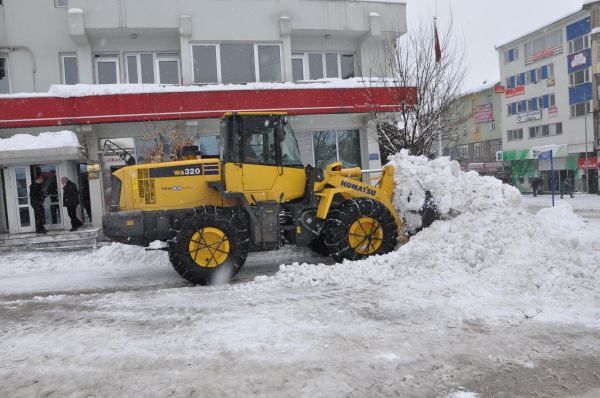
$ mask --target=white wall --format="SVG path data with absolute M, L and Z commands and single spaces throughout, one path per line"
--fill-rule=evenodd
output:
M 370 64 L 383 37 L 392 30 L 392 36 L 402 35 L 406 29 L 406 4 L 347 0 L 180 0 L 176 1 L 142 0 L 70 0 L 71 7 L 84 9 L 81 27 L 75 19 L 68 19 L 67 8 L 55 8 L 53 0 L 4 0 L 4 5 L 0 7 L 0 46 L 19 48 L 10 52 L 10 68 L 13 92 L 47 91 L 50 85 L 61 83 L 59 53 L 69 52 L 78 54 L 80 82 L 93 83 L 93 52 L 118 52 L 121 57 L 121 80 L 124 76 L 123 51 L 174 51 L 181 53 L 183 84 L 191 83 L 190 43 L 212 41 L 279 42 L 283 47 L 283 74 L 286 80 L 291 80 L 291 51 L 311 51 L 325 50 L 350 51 L 356 54 L 356 72 L 367 71 L 365 75 L 371 75 Z M 191 17 L 191 32 L 180 32 L 180 18 L 183 14 Z M 289 17 L 289 23 L 280 23 L 280 17 Z M 370 13 L 378 13 L 381 17 L 370 17 Z M 138 38 L 131 39 L 134 32 Z

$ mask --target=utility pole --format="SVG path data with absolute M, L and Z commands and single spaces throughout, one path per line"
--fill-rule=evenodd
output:
M 588 102 L 585 106 L 584 124 L 585 128 L 585 173 L 586 187 L 585 192 L 589 194 L 589 174 L 588 167 L 589 169 L 588 160 L 588 131 L 587 127 L 588 113 Z

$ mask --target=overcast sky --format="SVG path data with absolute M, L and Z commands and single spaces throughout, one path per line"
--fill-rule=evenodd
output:
M 465 85 L 465 89 L 471 89 L 483 85 L 484 80 L 489 82 L 499 79 L 499 71 L 498 58 L 495 45 L 504 43 L 532 30 L 543 26 L 572 12 L 578 11 L 586 0 L 407 0 L 407 17 L 409 26 L 425 18 L 430 20 L 437 11 L 438 23 L 442 25 L 447 22 L 452 14 L 457 37 L 465 42 L 467 59 L 470 66 Z

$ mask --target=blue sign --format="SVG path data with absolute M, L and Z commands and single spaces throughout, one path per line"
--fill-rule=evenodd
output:
M 546 151 L 542 152 L 539 152 L 538 155 L 538 159 L 541 160 L 550 160 L 552 156 L 552 151 Z
M 375 153 L 371 153 L 373 154 L 369 154 L 369 160 L 375 161 L 380 159 L 379 156 L 379 154 Z

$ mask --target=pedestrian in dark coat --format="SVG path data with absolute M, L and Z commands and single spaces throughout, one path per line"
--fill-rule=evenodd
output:
M 29 191 L 30 204 L 34 211 L 35 225 L 36 229 L 36 233 L 46 233 L 47 231 L 44 226 L 44 211 L 43 204 L 44 200 L 47 195 L 44 191 L 43 180 L 43 176 L 38 175 L 30 186 Z
M 76 209 L 79 204 L 79 192 L 76 185 L 66 177 L 61 177 L 61 183 L 63 187 L 63 206 L 67 207 L 68 214 L 71 221 L 71 227 L 70 231 L 75 231 L 84 224 L 77 218 Z
M 571 198 L 573 198 L 573 194 L 571 190 L 569 178 L 567 177 L 565 177 L 560 187 L 560 198 L 564 198 L 563 197 L 565 193 L 570 195 Z

